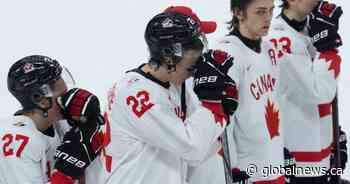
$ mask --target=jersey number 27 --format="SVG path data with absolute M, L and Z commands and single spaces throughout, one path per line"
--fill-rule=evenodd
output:
M 25 147 L 28 143 L 29 141 L 29 137 L 19 134 L 14 134 L 16 135 L 10 134 L 5 134 L 1 139 L 3 143 L 2 149 L 4 157 L 5 156 L 11 156 L 15 154 L 16 157 L 20 157 Z M 20 143 L 17 149 L 18 150 L 14 150 L 14 141 Z

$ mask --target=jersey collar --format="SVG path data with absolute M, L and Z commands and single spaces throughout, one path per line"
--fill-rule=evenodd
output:
M 297 21 L 293 19 L 289 19 L 282 11 L 281 15 L 280 15 L 283 20 L 290 26 L 298 32 L 299 32 L 303 31 L 306 25 L 307 21 L 306 19 L 303 21 Z
M 243 36 L 239 31 L 240 30 L 235 29 L 233 32 L 233 35 L 237 36 L 246 46 L 255 52 L 260 53 L 261 51 L 261 39 L 255 40 L 250 39 Z
M 163 82 L 159 80 L 149 73 L 146 73 L 142 70 L 141 69 L 145 64 L 145 63 L 143 64 L 137 68 L 127 71 L 126 73 L 131 72 L 135 72 L 154 82 L 167 89 L 169 89 L 170 85 L 170 83 L 168 82 Z
M 23 115 L 14 115 L 14 119 L 16 126 L 29 126 L 37 130 L 43 134 L 47 136 L 54 137 L 55 135 L 54 127 L 52 126 L 51 126 L 47 129 L 44 131 L 42 131 L 42 132 L 37 129 L 35 124 L 33 120 L 27 116 Z

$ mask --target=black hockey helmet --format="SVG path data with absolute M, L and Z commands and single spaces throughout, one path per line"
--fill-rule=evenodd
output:
M 56 81 L 61 78 L 61 74 L 63 69 L 61 65 L 57 61 L 50 58 L 46 56 L 38 55 L 32 55 L 23 58 L 14 63 L 11 67 L 8 73 L 7 83 L 8 89 L 13 96 L 19 101 L 23 109 L 16 114 L 33 109 L 38 108 L 38 104 L 43 98 L 52 97 L 52 92 L 50 88 L 50 84 L 52 84 Z
M 166 58 L 171 58 L 175 63 L 180 61 L 183 55 L 185 50 L 190 49 L 202 50 L 206 45 L 205 38 L 200 30 L 200 24 L 194 20 L 189 16 L 184 15 L 176 12 L 164 12 L 157 15 L 150 20 L 146 28 L 145 35 L 145 39 L 149 49 L 150 55 L 150 60 L 158 64 L 162 64 L 160 62 Z

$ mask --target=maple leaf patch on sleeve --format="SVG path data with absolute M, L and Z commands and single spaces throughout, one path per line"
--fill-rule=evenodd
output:
M 265 107 L 265 118 L 267 126 L 271 140 L 276 136 L 279 136 L 279 124 L 280 120 L 279 117 L 279 113 L 278 109 L 276 109 L 275 105 L 269 98 L 267 104 Z

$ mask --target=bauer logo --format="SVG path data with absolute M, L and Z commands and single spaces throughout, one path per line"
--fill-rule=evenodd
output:
M 217 76 L 207 76 L 199 78 L 198 78 L 194 80 L 194 84 L 195 86 L 200 84 L 207 83 L 215 83 L 217 80 Z
M 83 168 L 86 164 L 86 163 L 80 160 L 79 159 L 72 156 L 67 153 L 63 152 L 59 150 L 56 150 L 55 155 L 56 160 L 58 158 L 59 158 L 66 161 L 67 162 L 71 164 L 77 166 L 75 167 Z
M 313 36 L 312 41 L 315 42 L 319 41 L 321 39 L 328 37 L 328 30 L 326 30 L 322 31 L 322 32 L 317 34 Z

